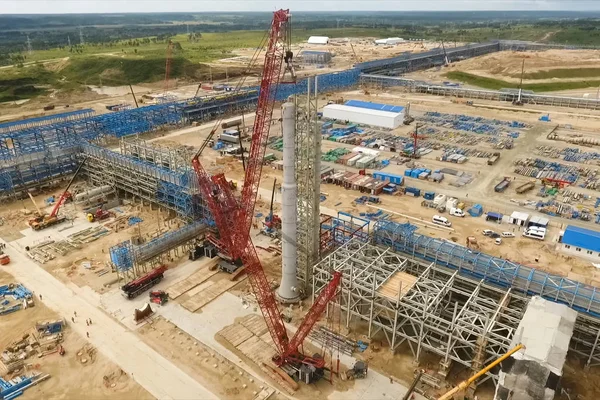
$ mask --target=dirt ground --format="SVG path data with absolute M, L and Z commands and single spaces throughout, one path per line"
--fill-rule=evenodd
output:
M 436 68 L 407 74 L 406 77 L 413 79 L 419 79 L 441 83 L 449 79 L 444 75 L 450 71 L 459 71 L 490 78 L 498 79 L 519 84 L 523 60 L 525 61 L 525 74 L 556 69 L 596 68 L 600 59 L 600 51 L 594 50 L 546 50 L 544 51 L 527 52 L 503 51 L 452 63 L 448 68 L 440 69 Z M 523 79 L 524 84 L 563 81 L 579 81 L 587 79 L 582 77 L 573 78 Z M 596 92 L 591 88 L 556 92 L 560 95 L 569 96 L 588 94 L 591 98 L 595 98 Z
M 52 375 L 49 379 L 24 391 L 23 399 L 78 399 L 82 398 L 99 399 L 120 398 L 141 399 L 152 399 L 152 396 L 115 365 L 89 345 L 84 338 L 71 331 L 67 325 L 64 334 L 63 346 L 67 353 L 62 357 L 56 353 L 40 358 L 34 357 L 28 360 L 29 371 Z M 36 302 L 34 307 L 12 313 L 0 317 L 0 349 L 4 348 L 34 326 L 36 321 L 46 321 L 58 318 L 56 314 L 40 302 Z M 15 282 L 10 275 L 0 270 L 0 284 Z M 84 364 L 81 359 L 87 360 Z M 12 376 L 2 378 L 8 379 Z

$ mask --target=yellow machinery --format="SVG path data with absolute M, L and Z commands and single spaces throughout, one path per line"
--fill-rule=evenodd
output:
M 488 365 L 478 372 L 466 380 L 462 381 L 455 387 L 437 399 L 440 400 L 448 400 L 453 399 L 453 396 L 465 390 L 475 381 L 494 367 L 518 351 L 525 348 L 523 344 L 520 344 L 495 361 Z

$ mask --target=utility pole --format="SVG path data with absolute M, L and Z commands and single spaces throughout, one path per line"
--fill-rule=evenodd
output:
M 70 35 L 68 35 L 68 46 L 71 47 L 72 46 L 71 43 Z
M 27 35 L 27 50 L 29 55 L 31 55 L 33 51 L 32 48 L 31 41 L 29 35 Z
M 80 45 L 84 46 L 84 38 L 82 28 L 80 27 L 79 31 L 80 41 Z

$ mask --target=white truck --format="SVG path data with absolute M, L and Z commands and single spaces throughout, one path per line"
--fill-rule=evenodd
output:
M 465 217 L 465 214 L 462 209 L 454 207 L 451 207 L 449 213 L 450 215 L 460 217 Z

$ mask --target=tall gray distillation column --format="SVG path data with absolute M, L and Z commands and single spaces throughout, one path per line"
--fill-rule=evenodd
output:
M 282 208 L 282 274 L 281 283 L 277 292 L 277 296 L 280 301 L 286 303 L 291 303 L 299 301 L 299 295 L 297 275 L 297 186 L 295 179 L 295 131 L 296 105 L 290 102 L 285 102 L 282 107 L 283 158 Z

